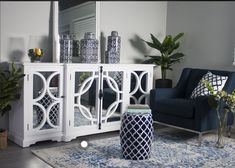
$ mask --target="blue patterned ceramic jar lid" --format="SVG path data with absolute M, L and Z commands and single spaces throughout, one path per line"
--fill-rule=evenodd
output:
M 87 32 L 84 34 L 84 38 L 87 39 L 94 39 L 95 37 L 94 33 L 90 32 Z
M 60 39 L 70 39 L 71 37 L 71 35 L 67 34 L 61 34 L 60 37 Z
M 111 36 L 118 36 L 118 32 L 116 31 L 112 31 L 111 34 Z

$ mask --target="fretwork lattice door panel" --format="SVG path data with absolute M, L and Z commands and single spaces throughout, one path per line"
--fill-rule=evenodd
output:
M 81 64 L 78 66 L 70 65 L 66 65 L 66 93 L 66 110 L 67 112 L 64 119 L 65 121 L 65 131 L 64 137 L 65 141 L 68 141 L 79 136 L 91 134 L 96 133 L 105 132 L 113 130 L 118 130 L 120 126 L 120 116 L 122 112 L 123 86 L 123 80 L 122 80 L 124 73 L 123 71 L 114 71 L 113 68 L 108 68 L 102 65 L 98 64 Z
M 109 123 L 113 122 L 120 121 L 121 116 L 122 112 L 123 98 L 123 87 L 124 71 L 121 71 L 113 70 L 113 68 L 104 67 L 101 83 L 102 97 L 100 100 L 101 102 L 101 108 L 99 117 L 101 117 L 100 119 L 100 123 L 104 125 L 105 123 Z
M 145 70 L 135 70 L 137 71 L 132 71 L 130 72 L 130 76 L 131 76 L 129 80 L 130 80 L 130 88 L 129 93 L 130 99 L 129 103 L 132 104 L 148 104 L 149 100 L 149 92 L 152 87 L 152 76 L 151 71 Z
M 99 80 L 98 71 L 75 71 L 74 82 L 74 88 L 73 92 L 74 102 L 74 116 L 73 114 L 74 119 L 73 122 L 75 127 L 98 124 L 97 123 L 97 116 L 96 111 L 97 107 L 96 102 L 96 96 L 97 98 L 96 92 L 97 86 L 98 88 L 97 81 Z
M 27 97 L 29 105 L 28 112 L 29 118 L 27 128 L 31 134 L 35 134 L 41 132 L 56 132 L 62 130 L 62 115 L 63 105 L 62 101 L 63 77 L 63 67 L 60 66 L 56 67 L 34 66 L 36 67 L 28 67 L 24 69 L 27 75 L 26 84 L 29 88 L 29 94 Z
M 97 129 L 97 125 L 98 121 L 97 116 L 97 112 L 99 107 L 97 103 L 98 103 L 98 96 L 97 91 L 99 87 L 99 82 L 100 78 L 98 66 L 94 64 L 79 64 L 79 66 L 75 64 L 66 64 L 65 67 L 65 101 L 64 101 L 66 105 L 65 110 L 66 112 L 64 116 L 64 134 L 63 138 L 66 142 L 79 136 L 91 134 Z

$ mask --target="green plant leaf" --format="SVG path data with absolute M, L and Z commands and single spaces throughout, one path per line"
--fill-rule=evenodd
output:
M 151 38 L 153 42 L 153 44 L 154 44 L 156 49 L 161 50 L 161 42 L 152 34 L 151 33 Z
M 162 57 L 163 56 L 151 55 L 145 55 L 146 57 L 150 57 L 154 59 L 161 59 Z
M 172 45 L 172 41 L 173 43 L 172 38 L 170 35 L 167 35 L 163 41 L 161 47 L 162 51 L 160 52 L 164 53 L 169 50 L 169 49 Z
M 20 95 L 19 92 L 21 87 L 19 83 L 21 79 L 25 76 L 20 68 L 16 68 L 15 64 L 13 63 L 12 63 L 10 72 L 9 70 L 2 70 L 2 68 L 0 68 L 0 111 L 2 115 L 11 110 L 11 103 L 14 101 L 18 100 Z
M 156 49 L 161 52 L 161 56 L 155 57 L 156 56 L 144 55 L 151 58 L 149 60 L 145 60 L 146 63 L 154 63 L 161 66 L 162 76 L 165 75 L 162 78 L 166 77 L 166 70 L 172 70 L 171 66 L 175 63 L 180 62 L 184 55 L 183 53 L 174 53 L 175 50 L 179 48 L 180 44 L 180 43 L 175 41 L 179 40 L 184 34 L 185 33 L 180 33 L 173 37 L 170 35 L 165 36 L 165 37 L 162 42 L 162 44 L 153 34 L 149 34 L 151 35 L 152 42 L 149 42 L 145 41 L 149 47 Z
M 149 42 L 145 41 L 147 44 L 149 46 L 158 50 L 159 50 L 157 46 L 154 45 L 156 44 Z
M 161 56 L 157 56 L 145 55 L 146 57 L 150 57 L 150 59 L 144 61 L 144 63 L 149 63 L 150 64 L 151 63 L 155 63 L 157 65 L 161 65 L 162 56 L 161 58 Z
M 7 106 L 2 109 L 1 110 L 1 114 L 2 116 L 7 112 L 11 110 L 11 105 L 8 104 Z
M 183 31 L 182 33 L 177 34 L 173 39 L 174 43 L 175 42 L 179 39 L 184 35 Z
M 169 56 L 171 59 L 178 59 L 184 57 L 184 54 L 182 53 L 175 53 Z
M 145 60 L 141 63 L 146 64 L 150 64 L 155 63 L 156 60 L 153 58 Z
M 165 49 L 165 53 L 169 54 L 167 55 L 173 54 L 171 53 L 179 47 L 179 44 L 174 42 L 171 36 L 168 41 L 163 45 L 165 46 L 161 46 Z
M 179 48 L 180 44 L 178 41 L 177 44 L 176 42 L 172 49 L 172 51 L 173 51 Z
M 181 59 L 174 59 L 173 61 L 173 58 L 169 64 L 171 65 L 174 64 L 178 62 L 180 62 Z

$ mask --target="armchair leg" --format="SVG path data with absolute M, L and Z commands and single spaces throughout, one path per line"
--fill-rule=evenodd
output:
M 199 133 L 198 140 L 199 146 L 201 146 L 202 142 L 202 133 Z
M 228 128 L 228 137 L 231 138 L 231 131 L 232 127 L 230 125 Z

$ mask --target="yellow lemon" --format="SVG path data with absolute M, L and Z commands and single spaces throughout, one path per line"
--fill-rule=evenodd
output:
M 40 48 L 35 48 L 35 52 L 36 56 L 41 56 L 42 54 L 42 52 Z

